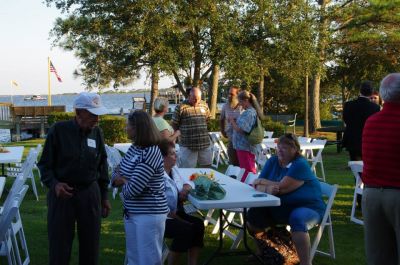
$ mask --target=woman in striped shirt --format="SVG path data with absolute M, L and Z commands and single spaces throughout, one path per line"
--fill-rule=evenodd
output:
M 128 116 L 127 129 L 128 137 L 134 142 L 131 146 L 118 167 L 113 171 L 113 186 L 122 186 L 126 240 L 126 255 L 128 259 L 128 264 L 141 265 L 154 265 L 162 264 L 162 247 L 166 218 L 169 211 L 165 194 L 165 186 L 163 177 L 164 173 L 163 157 L 158 147 L 160 140 L 160 135 L 152 119 L 149 114 L 143 111 L 135 111 Z

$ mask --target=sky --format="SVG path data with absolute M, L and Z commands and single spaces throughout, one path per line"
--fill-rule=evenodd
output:
M 78 68 L 80 63 L 78 59 L 74 56 L 73 52 L 63 50 L 52 45 L 53 41 L 50 37 L 50 32 L 57 17 L 63 16 L 54 6 L 48 7 L 40 0 L 0 0 L 0 95 L 18 95 L 47 94 L 47 58 L 50 58 L 59 75 L 62 79 L 61 84 L 52 72 L 51 76 L 51 88 L 52 94 L 71 93 L 84 91 L 85 87 L 82 83 L 82 79 L 76 79 L 73 75 L 74 70 Z M 142 77 L 125 89 L 141 89 L 150 87 L 150 79 L 143 72 Z M 162 78 L 159 84 L 161 88 L 170 87 L 173 83 L 172 78 Z M 11 87 L 11 80 L 16 81 L 19 87 Z

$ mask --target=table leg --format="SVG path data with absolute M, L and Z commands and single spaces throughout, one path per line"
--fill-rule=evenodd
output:
M 216 250 L 208 259 L 204 264 L 205 265 L 210 264 L 213 259 L 218 256 L 221 255 L 221 251 L 223 246 L 223 234 L 224 228 L 223 224 L 224 216 L 223 209 L 219 209 L 219 244 L 217 249 Z
M 343 133 L 341 131 L 337 131 L 336 134 L 337 149 L 337 153 L 340 153 L 342 149 L 342 143 Z
M 219 243 L 218 248 L 214 252 L 207 260 L 204 264 L 206 265 L 211 263 L 211 262 L 214 258 L 218 256 L 233 255 L 246 255 L 250 254 L 256 257 L 256 258 L 260 264 L 264 264 L 263 260 L 257 255 L 252 251 L 248 244 L 247 237 L 247 229 L 246 225 L 247 221 L 247 208 L 243 209 L 243 227 L 238 227 L 235 225 L 231 224 L 228 223 L 226 216 L 223 211 L 223 209 L 219 209 L 219 216 L 220 220 L 219 225 Z M 230 225 L 234 225 L 233 226 L 238 228 L 243 229 L 243 242 L 245 249 L 245 251 L 238 251 L 222 252 L 223 244 L 223 235 L 224 229 Z M 227 222 L 226 226 L 224 226 L 225 221 Z

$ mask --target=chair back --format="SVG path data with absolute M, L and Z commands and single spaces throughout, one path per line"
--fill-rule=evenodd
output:
M 2 213 L 3 213 L 9 210 L 11 206 L 13 201 L 18 197 L 18 195 L 21 191 L 26 181 L 26 177 L 25 179 L 21 173 L 15 178 L 15 179 L 11 188 L 3 204 Z
M 228 153 L 227 148 L 222 140 L 222 138 L 219 132 L 210 132 L 209 135 L 211 139 L 212 144 L 217 144 L 220 148 L 221 149 L 220 154 L 222 161 L 225 165 L 227 165 L 229 164 Z
M 229 165 L 226 171 L 225 170 L 225 175 L 232 177 L 234 176 L 237 180 L 241 180 L 242 177 L 245 172 L 245 169 L 237 166 Z
M 107 145 L 105 145 L 105 147 L 107 155 L 107 161 L 111 169 L 113 169 L 121 162 L 122 158 L 121 154 L 119 153 L 118 149 L 115 148 Z
M 361 176 L 360 176 L 363 171 L 363 161 L 349 161 L 348 164 L 352 172 L 356 182 L 356 187 L 361 187 L 361 189 L 363 185 L 362 183 Z
M 255 180 L 259 177 L 259 175 L 255 173 L 249 172 L 244 182 L 245 184 L 252 185 Z
M 333 203 L 337 192 L 338 186 L 337 184 L 332 185 L 324 182 L 320 182 L 321 190 L 323 197 L 327 198 L 325 211 L 314 240 L 311 246 L 310 256 L 312 261 L 316 253 L 317 253 L 335 258 L 335 254 L 333 234 L 332 223 L 330 214 Z M 329 235 L 329 253 L 317 250 L 318 246 L 324 230 L 327 225 L 329 229 L 328 231 Z
M 220 161 L 221 149 L 218 143 L 214 143 L 212 147 L 212 161 L 211 166 L 215 168 L 215 169 L 219 169 L 218 168 Z
M 8 210 L 7 208 L 7 211 L 3 211 L 2 215 L 0 217 L 0 242 L 5 241 L 8 232 L 11 226 L 12 221 L 16 216 L 18 211 L 19 203 L 17 199 L 15 199 L 10 202 L 10 206 Z
M 272 137 L 274 133 L 273 131 L 264 131 L 264 138 L 272 138 Z
M 261 169 L 263 168 L 266 162 L 271 156 L 271 152 L 269 148 L 263 143 L 256 145 L 256 162 L 257 166 Z
M 363 161 L 349 161 L 348 164 L 352 172 L 355 179 L 355 185 L 354 190 L 352 207 L 350 216 L 350 220 L 355 223 L 362 225 L 364 224 L 362 219 L 360 219 L 357 215 L 356 217 L 356 212 L 357 198 L 363 194 L 363 191 L 364 185 L 361 178 L 361 175 L 363 171 Z

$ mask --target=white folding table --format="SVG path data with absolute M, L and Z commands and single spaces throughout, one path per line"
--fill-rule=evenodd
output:
M 13 163 L 19 163 L 21 162 L 24 149 L 24 147 L 22 146 L 15 146 L 11 147 L 5 147 L 9 152 L 4 153 L 0 153 L 0 162 L 2 165 L 2 174 L 4 177 L 5 172 L 4 171 L 4 164 Z
M 321 144 L 312 143 L 304 142 L 300 142 L 300 150 L 304 150 L 319 149 L 324 148 L 325 145 Z M 263 139 L 263 142 L 261 142 L 267 146 L 267 147 L 271 149 L 275 149 L 277 148 L 277 144 L 275 140 L 272 138 L 268 139 Z
M 116 143 L 115 142 L 114 147 L 120 151 L 125 154 L 129 151 L 128 150 L 132 144 L 130 143 Z
M 188 199 L 195 207 L 202 210 L 219 209 L 220 216 L 219 243 L 219 247 L 211 257 L 207 260 L 205 264 L 209 264 L 214 257 L 218 255 L 222 255 L 227 254 L 221 252 L 223 244 L 223 236 L 224 226 L 222 221 L 224 216 L 223 209 L 239 208 L 243 208 L 243 214 L 244 224 L 246 224 L 247 214 L 247 208 L 256 207 L 280 206 L 280 199 L 275 196 L 259 192 L 252 187 L 239 181 L 214 170 L 207 168 L 178 168 L 177 171 L 184 180 L 188 181 L 194 188 L 194 183 L 188 180 L 193 173 L 208 173 L 214 171 L 215 180 L 226 190 L 226 196 L 220 200 L 200 200 L 189 194 Z M 247 243 L 247 238 L 246 225 L 243 225 L 244 234 L 243 241 L 245 247 L 247 251 L 246 253 L 236 251 L 235 254 L 246 254 L 250 253 L 254 254 L 249 247 Z

